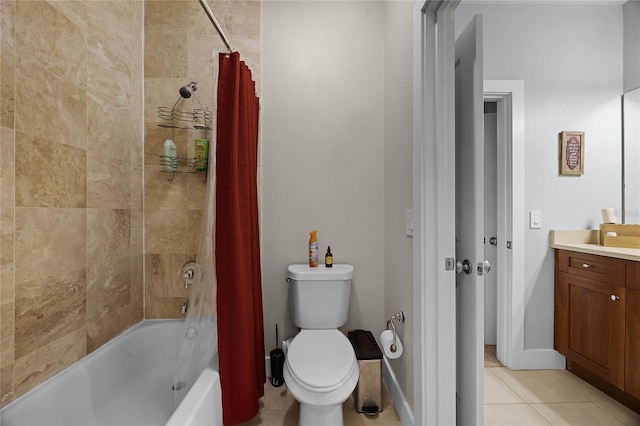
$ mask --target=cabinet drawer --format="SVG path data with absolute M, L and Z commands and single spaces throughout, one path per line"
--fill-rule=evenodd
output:
M 557 250 L 557 266 L 560 271 L 587 278 L 612 284 L 620 286 L 625 286 L 625 277 L 626 271 L 625 260 L 595 255 L 561 250 Z

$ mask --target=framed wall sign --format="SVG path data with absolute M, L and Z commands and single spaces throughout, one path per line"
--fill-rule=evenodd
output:
M 584 131 L 562 131 L 560 134 L 560 175 L 584 175 Z

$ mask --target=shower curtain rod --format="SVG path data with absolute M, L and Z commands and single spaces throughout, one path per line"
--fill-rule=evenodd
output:
M 213 12 L 210 8 L 206 0 L 200 0 L 200 2 L 219 34 L 223 40 L 223 41 L 230 53 L 233 53 L 234 51 L 227 37 L 215 16 Z

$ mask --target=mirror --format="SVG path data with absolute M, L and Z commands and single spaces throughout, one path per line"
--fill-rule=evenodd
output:
M 637 89 L 627 92 L 623 96 L 623 195 L 622 193 L 623 203 L 622 222 L 628 224 L 640 224 L 640 88 Z

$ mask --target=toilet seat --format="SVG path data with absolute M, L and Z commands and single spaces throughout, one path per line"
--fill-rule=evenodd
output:
M 337 329 L 327 330 L 301 330 L 294 338 L 289 346 L 286 357 L 287 368 L 298 384 L 309 391 L 316 393 L 331 392 L 341 387 L 353 374 L 353 370 L 357 368 L 357 360 L 352 346 L 346 336 Z

